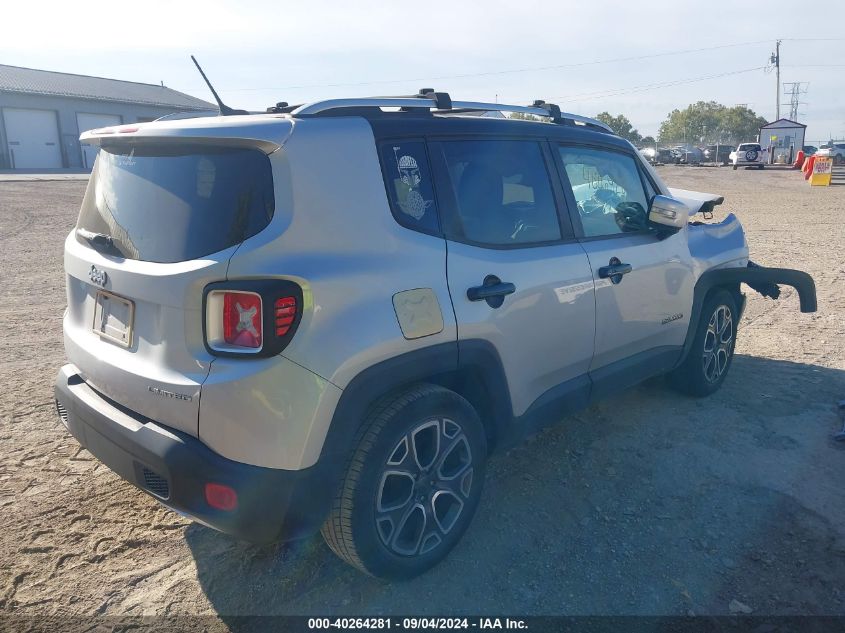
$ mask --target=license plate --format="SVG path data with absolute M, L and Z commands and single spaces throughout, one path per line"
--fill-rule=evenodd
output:
M 92 330 L 103 338 L 107 339 L 124 347 L 129 347 L 132 343 L 132 338 L 134 315 L 134 302 L 105 291 L 97 291 Z

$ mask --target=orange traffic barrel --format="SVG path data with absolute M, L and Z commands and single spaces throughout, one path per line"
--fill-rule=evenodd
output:
M 813 167 L 815 160 L 815 155 L 811 155 L 805 162 L 803 169 L 805 181 L 809 179 L 812 173 Z

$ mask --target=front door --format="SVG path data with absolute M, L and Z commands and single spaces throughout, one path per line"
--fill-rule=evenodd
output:
M 685 230 L 662 238 L 646 224 L 648 201 L 656 191 L 639 167 L 636 158 L 627 152 L 609 149 L 560 145 L 557 149 L 572 196 L 572 206 L 578 210 L 576 221 L 581 224 L 582 244 L 587 253 L 595 283 L 596 313 L 596 346 L 590 369 L 598 391 L 602 391 L 601 379 L 613 376 L 613 384 L 619 387 L 638 382 L 644 372 L 655 373 L 668 369 L 677 359 L 685 339 L 693 297 L 694 279 Z M 618 375 L 627 373 L 630 380 L 622 380 Z
M 515 415 L 522 415 L 541 398 L 589 392 L 588 368 L 592 357 L 595 328 L 595 309 L 592 273 L 584 249 L 574 240 L 569 219 L 558 211 L 563 204 L 561 187 L 550 178 L 551 155 L 543 142 L 528 140 L 446 140 L 431 144 L 432 158 L 441 177 L 437 179 L 447 238 L 447 275 L 458 328 L 459 340 L 479 339 L 491 342 L 498 351 L 508 383 Z

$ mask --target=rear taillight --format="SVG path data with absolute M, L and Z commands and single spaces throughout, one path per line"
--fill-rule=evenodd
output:
M 212 284 L 206 288 L 204 299 L 204 329 L 206 346 L 210 352 L 220 355 L 235 356 L 252 355 L 269 356 L 279 353 L 286 345 L 293 335 L 299 321 L 302 292 L 299 286 L 293 282 L 278 280 L 252 280 L 239 282 L 224 282 Z
M 276 336 L 283 336 L 287 334 L 291 327 L 296 316 L 296 298 L 288 296 L 277 299 L 275 303 L 275 332 Z
M 247 348 L 261 348 L 263 324 L 262 313 L 262 301 L 261 296 L 253 293 L 235 292 L 223 292 L 222 316 L 223 338 L 228 345 Z

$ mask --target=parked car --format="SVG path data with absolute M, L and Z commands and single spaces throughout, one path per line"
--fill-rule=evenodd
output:
M 655 165 L 670 163 L 674 162 L 671 150 L 665 148 L 647 147 L 640 149 L 640 152 L 643 156 L 650 164 Z
M 817 151 L 815 155 L 818 157 L 832 157 L 834 165 L 840 165 L 845 164 L 845 142 L 830 142 L 822 145 Z
M 736 148 L 731 145 L 720 145 L 709 145 L 704 150 L 704 159 L 709 162 L 720 163 L 723 165 L 729 165 L 731 160 L 730 155 Z
M 653 147 L 647 147 L 641 148 L 639 150 L 642 156 L 652 165 L 657 164 L 658 160 L 658 155 L 657 148 Z
M 279 112 L 145 123 L 88 131 L 80 139 L 101 147 L 75 227 L 66 238 L 67 309 L 62 323 L 68 363 L 58 373 L 55 386 L 57 416 L 73 436 L 106 466 L 168 507 L 240 539 L 259 542 L 302 538 L 320 530 L 334 553 L 366 573 L 385 578 L 413 577 L 439 562 L 463 536 L 479 503 L 489 452 L 546 423 L 657 374 L 666 374 L 676 390 L 705 397 L 721 387 L 730 368 L 745 300 L 743 282 L 776 299 L 780 282 L 797 287 L 803 312 L 816 309 L 812 278 L 799 271 L 752 267 L 742 226 L 733 214 L 716 224 L 688 221 L 723 201 L 721 196 L 668 188 L 633 146 L 601 123 L 542 104 L 526 107 L 453 101 L 444 93 L 424 92 L 414 98 L 342 99 L 316 102 Z M 550 119 L 541 123 L 460 115 L 466 111 L 518 111 Z
M 810 156 L 815 154 L 818 150 L 819 149 L 815 146 L 810 145 L 806 145 L 802 147 L 803 152 L 804 150 L 805 156 Z
M 649 163 L 653 165 L 670 164 L 675 162 L 671 149 L 663 148 L 642 148 L 640 151 L 643 156 Z
M 675 147 L 671 151 L 676 163 L 682 164 L 699 165 L 704 159 L 704 154 L 701 149 L 691 145 L 683 145 Z
M 763 170 L 768 158 L 768 153 L 766 149 L 761 147 L 759 143 L 743 143 L 738 146 L 736 150 L 731 152 L 729 157 L 735 171 L 739 166 L 756 167 Z

